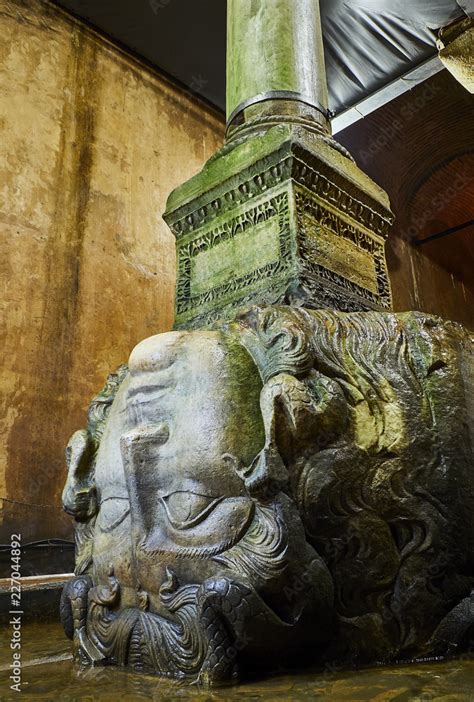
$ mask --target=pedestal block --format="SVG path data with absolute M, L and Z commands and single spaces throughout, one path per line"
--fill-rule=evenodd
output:
M 385 240 L 393 219 L 387 195 L 360 170 L 347 153 L 328 136 L 309 132 L 306 128 L 280 125 L 238 144 L 238 137 L 209 161 L 200 173 L 171 194 L 164 217 L 176 237 L 178 267 L 176 305 L 176 328 L 192 328 L 230 317 L 245 303 L 288 303 L 316 309 L 326 307 L 347 311 L 368 310 L 391 310 L 391 296 L 384 251 Z

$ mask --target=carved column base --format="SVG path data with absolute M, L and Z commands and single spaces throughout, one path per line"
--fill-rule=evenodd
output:
M 233 316 L 238 308 L 247 303 L 287 303 L 314 308 L 328 307 L 344 311 L 391 310 L 391 295 L 383 245 L 393 219 L 387 195 L 358 168 L 347 153 L 328 136 L 311 132 L 303 126 L 280 125 L 239 141 L 238 135 L 209 161 L 200 173 L 171 194 L 164 217 L 176 237 L 178 266 L 176 309 L 176 328 L 193 328 Z

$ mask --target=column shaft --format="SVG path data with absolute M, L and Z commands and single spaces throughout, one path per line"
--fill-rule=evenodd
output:
M 227 114 L 228 124 L 241 122 L 262 114 L 301 113 L 319 122 L 323 129 L 329 130 L 327 115 L 328 107 L 328 93 L 325 69 L 319 0 L 228 0 L 227 57 Z

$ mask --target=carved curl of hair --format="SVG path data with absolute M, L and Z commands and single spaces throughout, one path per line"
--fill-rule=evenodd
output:
M 87 415 L 88 419 L 87 429 L 94 443 L 95 450 L 97 450 L 102 436 L 111 407 L 120 386 L 128 373 L 128 366 L 122 363 L 114 372 L 109 374 L 105 384 L 101 391 L 95 396 L 89 406 Z
M 236 321 L 239 326 L 243 345 L 254 359 L 264 384 L 275 375 L 282 373 L 289 373 L 297 377 L 305 376 L 314 365 L 314 354 L 303 311 L 286 307 L 271 306 L 266 308 L 260 307 L 253 307 L 239 315 Z

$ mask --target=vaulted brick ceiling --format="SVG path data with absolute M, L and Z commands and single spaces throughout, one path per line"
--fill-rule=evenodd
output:
M 411 240 L 424 238 L 474 219 L 474 98 L 445 70 L 431 78 L 337 135 L 337 139 L 349 149 L 363 169 L 390 194 L 393 210 L 397 217 L 394 234 Z M 423 254 L 431 257 L 470 286 L 474 288 L 474 225 L 458 232 L 422 245 Z

